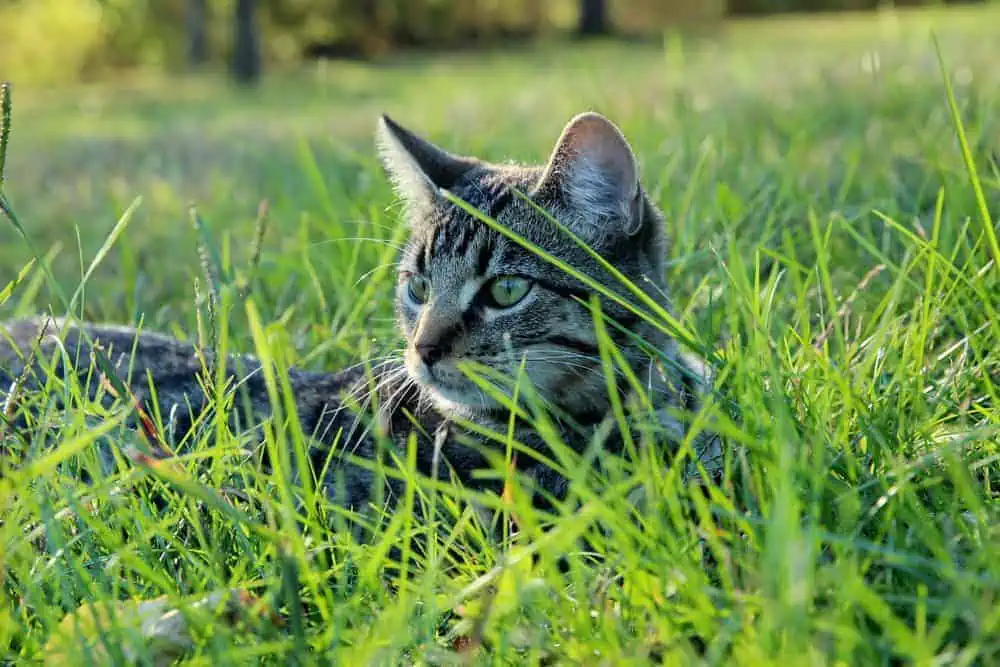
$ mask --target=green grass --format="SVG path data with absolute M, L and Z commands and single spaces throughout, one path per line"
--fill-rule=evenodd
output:
M 317 370 L 356 363 L 360 350 L 398 346 L 390 298 L 398 212 L 371 147 L 374 119 L 381 110 L 456 151 L 498 159 L 542 160 L 570 115 L 594 107 L 619 122 L 640 158 L 645 183 L 666 214 L 672 241 L 669 275 L 681 323 L 720 358 L 716 400 L 702 417 L 719 422 L 734 453 L 725 482 L 706 496 L 684 487 L 678 464 L 613 466 L 606 476 L 577 474 L 571 503 L 555 518 L 519 505 L 524 533 L 510 544 L 485 540 L 455 492 L 416 483 L 407 503 L 429 502 L 462 518 L 449 534 L 456 554 L 446 559 L 443 541 L 413 569 L 381 571 L 389 544 L 407 545 L 425 529 L 400 509 L 370 541 L 358 544 L 317 501 L 295 531 L 288 485 L 242 466 L 230 435 L 190 444 L 178 485 L 134 466 L 89 488 L 70 473 L 89 461 L 85 449 L 100 436 L 138 443 L 138 436 L 117 426 L 124 411 L 74 411 L 56 437 L 39 430 L 38 441 L 59 446 L 25 471 L 4 470 L 0 483 L 0 575 L 5 603 L 0 610 L 0 645 L 13 661 L 37 655 L 65 614 L 84 601 L 193 595 L 242 586 L 265 598 L 287 618 L 278 633 L 205 622 L 188 660 L 221 664 L 323 660 L 336 664 L 453 664 L 454 633 L 485 640 L 474 664 L 646 664 L 657 655 L 667 664 L 991 664 L 1000 659 L 999 405 L 1000 287 L 991 238 L 1000 185 L 996 164 L 1000 78 L 995 62 L 996 9 L 880 17 L 743 23 L 711 37 L 653 45 L 544 46 L 525 53 L 405 59 L 377 66 L 334 64 L 275 76 L 256 94 L 231 92 L 214 78 L 180 81 L 139 80 L 50 92 L 18 87 L 5 191 L 36 247 L 51 258 L 53 284 L 35 267 L 0 308 L 0 319 L 63 307 L 56 294 L 72 295 L 126 208 L 140 195 L 142 203 L 82 289 L 75 313 L 89 319 L 130 322 L 192 338 L 207 316 L 194 291 L 207 292 L 187 205 L 195 201 L 225 270 L 247 274 L 259 201 L 270 203 L 269 225 L 249 302 L 232 301 L 225 344 Z M 5 221 L 0 232 L 0 287 L 13 279 L 33 254 Z M 633 524 L 625 486 L 643 485 L 649 505 Z M 928 27 L 936 29 L 955 101 L 951 107 Z M 577 552 L 580 535 L 607 554 L 602 563 Z M 301 446 L 301 434 L 278 429 L 268 444 Z M 254 502 L 243 501 L 218 490 L 243 486 Z M 172 499 L 165 511 L 153 506 L 153 491 Z

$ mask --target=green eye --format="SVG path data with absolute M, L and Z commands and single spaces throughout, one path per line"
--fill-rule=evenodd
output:
M 530 280 L 516 276 L 501 276 L 494 279 L 489 285 L 488 290 L 490 305 L 500 308 L 508 308 L 522 300 L 529 292 L 533 284 Z
M 409 296 L 416 304 L 423 304 L 427 301 L 429 290 L 429 284 L 426 278 L 418 275 L 412 275 L 408 281 L 407 288 Z

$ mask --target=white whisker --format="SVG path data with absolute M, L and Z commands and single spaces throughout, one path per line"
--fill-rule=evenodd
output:
M 405 245 L 387 239 L 383 239 L 372 237 L 344 237 L 333 239 L 327 239 L 310 243 L 308 246 L 310 248 L 346 242 L 362 242 L 371 243 L 384 246 L 395 250 L 399 252 L 405 251 Z

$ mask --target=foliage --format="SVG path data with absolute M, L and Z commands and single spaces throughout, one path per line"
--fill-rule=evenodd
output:
M 0 243 L 0 318 L 55 307 L 87 276 L 77 313 L 92 319 L 132 322 L 194 338 L 206 326 L 196 231 L 184 222 L 189 200 L 197 201 L 223 275 L 252 286 L 248 299 L 221 287 L 218 343 L 275 360 L 278 367 L 336 368 L 399 346 L 392 321 L 393 264 L 403 229 L 370 143 L 374 118 L 381 109 L 458 151 L 493 158 L 542 159 L 566 118 L 584 108 L 598 108 L 620 123 L 640 157 L 646 186 L 665 210 L 672 239 L 670 274 L 679 319 L 720 357 L 716 402 L 698 418 L 718 421 L 735 452 L 724 484 L 701 491 L 680 481 L 681 463 L 627 460 L 575 478 L 570 502 L 548 513 L 526 506 L 518 483 L 509 498 L 523 532 L 510 540 L 488 540 L 461 489 L 414 480 L 403 506 L 363 542 L 338 527 L 344 518 L 305 488 L 254 471 L 241 453 L 245 444 L 214 424 L 184 446 L 177 467 L 162 468 L 124 460 L 117 474 L 85 485 L 73 473 L 93 462 L 87 447 L 100 437 L 139 447 L 142 434 L 120 426 L 127 406 L 86 405 L 73 382 L 21 401 L 68 400 L 72 413 L 49 412 L 23 441 L 6 432 L 7 448 L 36 452 L 35 463 L 18 471 L 6 457 L 0 483 L 0 645 L 12 659 L 35 657 L 80 603 L 198 597 L 233 588 L 251 592 L 286 620 L 274 633 L 194 619 L 192 662 L 285 664 L 310 652 L 334 664 L 692 664 L 994 664 L 1000 657 L 997 393 L 1000 329 L 994 222 L 1000 191 L 996 160 L 998 79 L 991 37 L 996 9 L 855 19 L 796 20 L 733 27 L 724 38 L 650 46 L 596 44 L 481 57 L 411 58 L 384 66 L 335 63 L 267 81 L 254 97 L 204 81 L 169 81 L 18 96 L 5 189 L 40 257 L 19 243 Z M 249 273 L 260 199 L 270 201 L 270 225 L 256 271 Z M 303 447 L 303 434 L 277 427 L 268 432 L 268 447 Z M 408 506 L 435 506 L 438 523 L 417 523 Z M 392 546 L 412 550 L 407 568 L 387 562 Z M 144 198 L 132 217 L 113 225 L 137 194 Z M 937 60 L 927 27 L 939 32 L 944 68 Z M 628 493 L 641 487 L 646 507 L 638 513 Z M 569 456 L 567 468 L 589 470 Z
M 856 11 L 927 6 L 974 4 L 980 3 L 985 0 L 729 0 L 729 10 L 735 14 L 769 14 L 781 12 L 811 12 Z
M 84 74 L 87 67 L 99 49 L 105 36 L 105 25 L 102 19 L 102 8 L 98 0 L 36 0 L 28 3 L 0 7 L 0 44 L 4 45 L 0 53 L 0 69 L 7 77 L 30 64 L 32 79 L 44 82 L 77 78 Z
M 423 0 L 371 0 L 367 2 L 322 2 L 311 0 L 259 0 L 255 3 L 262 25 L 264 51 L 271 63 L 299 62 L 303 57 L 321 55 L 373 57 L 397 46 L 450 46 L 485 43 L 514 36 L 534 36 L 545 31 L 551 20 L 566 13 L 568 0 L 561 0 L 543 12 L 539 3 L 526 0 L 500 3 Z M 184 67 L 185 0 L 0 0 L 0 40 L 5 45 L 0 55 L 0 71 L 15 82 L 52 83 L 105 75 L 116 69 L 137 67 L 174 70 Z M 221 61 L 231 51 L 235 0 L 209 3 L 206 30 L 214 60 Z
M 450 49 L 456 47 L 484 47 L 513 40 L 533 39 L 576 28 L 581 0 L 505 0 L 255 0 L 261 26 L 262 51 L 270 65 L 295 64 L 314 57 L 373 58 L 398 49 Z M 0 72 L 15 83 L 48 84 L 107 77 L 122 69 L 145 68 L 177 72 L 185 67 L 185 45 L 189 35 L 187 0 L 0 0 Z M 868 9 L 893 5 L 875 0 L 606 0 L 612 30 L 651 36 L 676 26 L 716 21 L 726 13 L 755 14 L 804 10 Z M 234 49 L 232 25 L 236 0 L 209 1 L 205 25 L 211 60 L 220 65 Z M 937 0 L 909 0 L 899 5 L 938 4 Z

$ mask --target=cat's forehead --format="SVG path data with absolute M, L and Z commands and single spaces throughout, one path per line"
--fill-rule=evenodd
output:
M 472 214 L 453 203 L 442 200 L 415 222 L 409 243 L 409 251 L 420 272 L 431 272 L 431 261 L 439 271 L 463 272 L 484 276 L 491 266 L 503 265 L 510 269 L 524 261 L 528 253 L 517 244 Z M 451 189 L 453 194 L 506 227 L 522 235 L 530 235 L 532 224 L 528 221 L 538 216 L 531 206 L 513 192 L 515 188 L 524 193 L 529 191 L 536 175 L 522 168 L 476 170 L 464 178 Z
M 524 201 L 515 194 L 515 190 L 523 194 L 529 193 L 534 187 L 541 173 L 540 168 L 517 165 L 485 165 L 480 168 L 470 170 L 451 187 L 451 192 L 462 200 L 493 218 L 497 219 L 512 206 L 523 205 Z M 453 205 L 447 204 L 442 209 L 450 209 Z
M 408 254 L 418 272 L 440 278 L 445 276 L 458 277 L 486 276 L 498 263 L 502 263 L 511 253 L 510 242 L 501 234 L 465 211 L 451 205 L 430 215 L 423 225 L 413 231 L 408 247 Z

